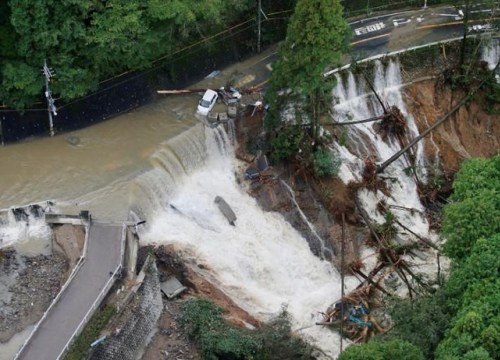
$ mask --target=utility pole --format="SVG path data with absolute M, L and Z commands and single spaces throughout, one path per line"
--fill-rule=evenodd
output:
M 261 46 L 261 0 L 258 0 L 257 17 L 258 34 L 257 53 L 260 53 L 261 48 L 260 44 Z
M 261 18 L 262 14 L 266 20 L 268 19 L 266 15 L 262 9 L 261 0 L 258 0 L 257 7 L 257 31 L 258 35 L 257 46 L 257 53 L 260 53 L 261 49 L 261 22 L 262 22 Z
M 57 116 L 57 110 L 55 106 L 51 91 L 49 87 L 49 81 L 55 74 L 52 69 L 47 66 L 46 60 L 44 60 L 44 65 L 42 69 L 42 72 L 45 78 L 45 95 L 47 99 L 48 111 L 49 122 L 50 130 L 50 136 L 54 136 L 55 133 L 54 130 L 52 115 Z

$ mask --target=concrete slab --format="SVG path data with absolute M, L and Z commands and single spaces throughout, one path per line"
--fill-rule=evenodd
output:
M 53 306 L 44 321 L 42 321 L 26 346 L 16 359 L 23 360 L 56 360 L 81 322 L 91 310 L 93 304 L 111 277 L 114 271 L 121 264 L 122 225 L 115 225 L 95 224 L 90 227 L 86 259 L 82 266 L 60 297 L 58 302 Z

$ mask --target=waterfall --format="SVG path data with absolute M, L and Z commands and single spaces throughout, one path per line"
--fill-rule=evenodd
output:
M 32 204 L 28 206 L 0 210 L 0 248 L 13 245 L 19 252 L 26 254 L 50 254 L 51 250 L 51 242 L 52 232 L 49 226 L 44 221 L 43 214 L 49 205 Z
M 488 67 L 490 70 L 494 70 L 500 60 L 500 39 L 491 39 L 488 44 L 485 45 L 482 49 L 482 59 L 488 63 Z M 496 76 L 497 82 L 500 82 L 500 73 L 499 75 L 500 70 L 497 69 L 497 73 Z
M 328 247 L 326 246 L 325 241 L 317 232 L 315 227 L 309 220 L 298 204 L 293 189 L 283 180 L 281 180 L 282 185 L 285 187 L 290 195 L 291 200 L 297 210 L 299 214 L 310 230 L 312 235 L 319 245 L 320 254 L 323 259 L 333 259 L 334 255 L 333 251 Z
M 386 178 L 390 194 L 386 195 L 379 191 L 375 194 L 365 190 L 359 191 L 359 199 L 373 221 L 380 223 L 384 221 L 383 217 L 377 210 L 377 203 L 383 199 L 388 204 L 398 208 L 390 208 L 400 222 L 418 234 L 426 237 L 430 236 L 428 223 L 423 214 L 424 209 L 418 195 L 415 177 L 411 172 L 411 164 L 405 156 L 401 156 L 386 169 L 382 175 Z M 402 148 L 398 140 L 389 138 L 385 142 L 374 128 L 374 122 L 346 126 L 347 144 L 336 144 L 334 149 L 343 160 L 339 175 L 344 182 L 361 179 L 365 159 L 370 156 L 374 158 L 376 163 L 382 163 Z M 349 71 L 344 78 L 337 73 L 337 85 L 333 90 L 334 103 L 332 112 L 335 121 L 342 122 L 366 119 L 382 115 L 383 110 L 375 96 L 371 94 L 365 80 Z M 384 103 L 389 106 L 396 105 L 407 120 L 407 141 L 410 141 L 419 134 L 414 118 L 408 111 L 404 102 L 401 90 L 402 83 L 399 62 L 391 60 L 385 67 L 380 61 L 375 61 L 373 75 L 370 80 Z M 415 160 L 415 171 L 420 181 L 426 181 L 426 176 L 423 141 L 420 141 L 414 148 L 413 153 Z M 415 210 L 411 212 L 400 207 Z
M 500 59 L 500 40 L 498 39 L 491 39 L 488 44 L 485 45 L 482 49 L 482 60 L 486 61 L 488 64 L 489 69 L 492 70 L 496 67 Z
M 153 169 L 140 177 L 138 185 L 146 200 L 141 205 L 150 204 L 150 209 L 136 209 L 147 216 L 148 226 L 141 235 L 142 244 L 173 244 L 180 252 L 187 265 L 216 285 L 241 307 L 260 320 L 268 320 L 279 313 L 284 305 L 292 316 L 293 329 L 306 328 L 300 331 L 303 336 L 332 356 L 338 355 L 339 338 L 337 333 L 314 325 L 321 317 L 319 313 L 340 297 L 340 277 L 333 265 L 313 255 L 306 240 L 278 213 L 262 211 L 256 201 L 237 184 L 235 173 L 236 165 L 230 140 L 221 128 L 214 129 L 200 125 L 168 142 L 152 156 Z M 234 227 L 229 225 L 214 203 L 215 196 L 222 196 L 233 209 L 237 217 Z

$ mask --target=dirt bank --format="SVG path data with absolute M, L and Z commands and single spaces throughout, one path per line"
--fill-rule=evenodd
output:
M 459 168 L 462 161 L 474 157 L 490 157 L 496 154 L 500 148 L 500 123 L 497 116 L 489 114 L 485 111 L 484 94 L 479 93 L 471 103 L 462 107 L 447 121 L 426 137 L 424 142 L 426 158 L 431 166 L 439 168 L 448 174 L 454 174 Z M 464 93 L 460 91 L 453 91 L 446 87 L 437 87 L 435 80 L 428 80 L 408 86 L 405 91 L 405 98 L 409 111 L 413 114 L 420 132 L 424 130 L 441 118 L 459 101 L 464 97 Z

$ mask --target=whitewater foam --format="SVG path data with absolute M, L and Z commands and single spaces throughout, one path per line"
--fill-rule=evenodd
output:
M 278 213 L 262 211 L 254 199 L 242 190 L 236 181 L 234 171 L 235 165 L 229 140 L 223 132 L 214 129 L 204 128 L 204 141 L 206 152 L 203 164 L 175 183 L 175 190 L 165 190 L 169 193 L 168 200 L 155 210 L 147 231 L 141 235 L 143 244 L 174 244 L 188 265 L 214 283 L 241 307 L 263 321 L 276 316 L 285 305 L 292 317 L 293 329 L 301 329 L 300 334 L 332 356 L 338 355 L 339 336 L 335 332 L 313 325 L 321 318 L 320 313 L 340 297 L 340 276 L 331 263 L 322 260 L 312 254 L 306 240 Z M 222 196 L 233 209 L 237 217 L 235 227 L 229 225 L 214 203 L 215 196 Z M 162 168 L 156 168 L 157 176 L 161 176 Z M 195 129 L 196 136 L 202 135 L 199 129 Z M 142 186 L 148 188 L 156 183 Z

